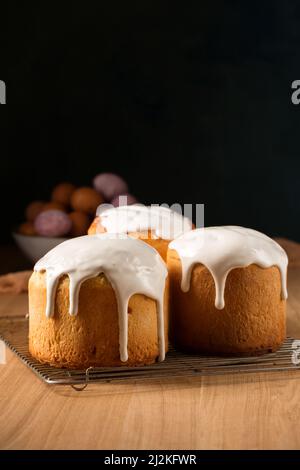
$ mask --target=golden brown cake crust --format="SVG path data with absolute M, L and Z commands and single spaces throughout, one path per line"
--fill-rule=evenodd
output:
M 227 277 L 225 292 L 225 307 L 222 311 L 215 308 L 215 288 L 213 278 L 205 266 L 198 264 L 194 267 L 191 278 L 190 290 L 185 294 L 181 289 L 181 262 L 175 250 L 169 250 L 167 263 L 169 271 L 171 304 L 170 313 L 170 320 L 171 340 L 177 348 L 188 351 L 212 354 L 239 355 L 253 355 L 273 351 L 279 348 L 286 336 L 286 301 L 281 299 L 281 279 L 279 270 L 276 266 L 264 269 L 252 264 L 245 268 L 238 268 L 231 271 Z
M 128 235 L 134 238 L 139 239 L 143 241 L 157 250 L 164 261 L 166 261 L 167 255 L 168 246 L 171 240 L 167 240 L 159 238 L 153 238 L 151 230 L 144 232 L 128 232 Z M 93 221 L 88 230 L 88 235 L 94 235 L 98 232 L 99 233 L 105 233 L 105 228 L 101 224 L 98 215 Z
M 55 315 L 51 318 L 47 318 L 45 314 L 46 302 L 46 274 L 34 272 L 31 277 L 29 284 L 29 349 L 32 356 L 39 360 L 57 367 L 76 368 L 86 368 L 90 366 L 133 366 L 154 363 L 159 355 L 158 345 L 156 301 L 140 294 L 133 295 L 129 301 L 128 318 L 128 362 L 120 362 L 119 349 L 119 336 L 117 303 L 114 291 L 111 285 L 103 274 L 91 279 L 86 280 L 81 286 L 79 298 L 79 310 L 78 315 L 72 317 L 69 313 L 69 279 L 66 275 L 60 279 L 57 291 L 55 305 Z M 168 280 L 167 278 L 165 296 L 165 331 L 166 351 L 168 343 Z

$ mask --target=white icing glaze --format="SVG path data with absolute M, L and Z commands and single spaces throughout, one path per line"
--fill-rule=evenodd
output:
M 40 260 L 35 264 L 34 271 L 46 271 L 47 294 L 46 315 L 50 318 L 54 313 L 56 289 L 59 279 L 63 275 L 69 275 L 69 313 L 75 316 L 78 312 L 78 305 L 80 286 L 86 280 L 97 276 L 103 272 L 114 289 L 117 301 L 119 320 L 119 336 L 120 358 L 124 363 L 128 358 L 127 348 L 128 336 L 128 303 L 131 296 L 135 294 L 143 294 L 155 300 L 157 304 L 158 326 L 159 360 L 164 360 L 165 354 L 164 321 L 164 294 L 167 271 L 166 266 L 157 251 L 142 241 L 125 236 L 121 239 L 111 238 L 110 234 L 102 234 L 102 235 L 86 236 L 70 239 L 60 244 L 50 251 Z
M 114 208 L 107 208 L 105 206 L 99 206 L 97 210 L 97 214 L 101 219 L 101 225 L 105 228 L 108 233 L 118 233 L 141 232 L 152 230 L 153 238 L 160 238 L 170 240 L 178 237 L 184 233 L 192 229 L 192 224 L 191 220 L 174 211 L 162 206 L 145 206 L 137 204 L 128 206 L 122 206 Z
M 194 265 L 199 263 L 204 265 L 210 272 L 214 280 L 216 293 L 215 302 L 216 309 L 223 309 L 225 305 L 224 296 L 226 281 L 228 275 L 231 270 L 255 264 L 263 268 L 267 268 L 273 266 L 277 266 L 281 274 L 282 292 L 282 298 L 287 300 L 287 271 L 288 259 L 286 254 L 279 244 L 267 236 L 255 230 L 236 226 L 225 226 L 223 227 L 210 227 L 193 230 L 187 233 L 170 243 L 169 247 L 177 251 L 181 261 L 182 267 L 182 276 L 181 287 L 184 292 L 189 291 L 191 275 Z

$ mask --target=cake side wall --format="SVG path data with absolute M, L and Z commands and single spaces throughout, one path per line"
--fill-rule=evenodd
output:
M 60 279 L 55 302 L 55 312 L 53 318 L 47 318 L 45 314 L 46 302 L 46 275 L 41 273 L 33 273 L 29 285 L 29 346 L 31 354 L 42 362 L 50 363 L 58 367 L 68 367 L 83 368 L 92 365 L 106 366 L 147 364 L 155 361 L 158 355 L 157 318 L 156 301 L 140 294 L 133 295 L 129 301 L 128 316 L 128 352 L 129 358 L 126 364 L 120 361 L 119 346 L 118 309 L 114 290 L 104 275 L 85 281 L 82 285 L 80 290 L 78 315 L 72 317 L 69 313 L 69 280 L 67 276 Z M 168 301 L 165 299 L 165 310 L 166 324 L 165 331 L 167 336 Z M 168 299 L 167 288 L 165 298 Z
M 175 250 L 168 250 L 168 266 L 170 278 L 171 302 L 171 316 L 170 333 L 171 341 L 180 349 L 196 352 L 232 354 L 258 354 L 278 349 L 286 337 L 286 301 L 281 299 L 281 279 L 278 267 L 264 269 L 252 264 L 245 268 L 238 268 L 231 271 L 228 276 L 225 289 L 225 307 L 222 311 L 215 308 L 215 286 L 212 276 L 206 267 L 199 264 L 194 266 L 191 277 L 190 290 L 184 294 L 181 289 L 181 262 Z

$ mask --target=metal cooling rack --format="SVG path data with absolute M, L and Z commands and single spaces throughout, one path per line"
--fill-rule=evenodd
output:
M 298 362 L 297 348 L 300 352 L 300 341 L 296 342 L 291 338 L 287 338 L 281 348 L 276 352 L 254 357 L 233 357 L 229 358 L 183 354 L 171 348 L 164 362 L 142 367 L 130 367 L 96 368 L 92 367 L 85 370 L 75 370 L 59 369 L 36 361 L 30 354 L 28 350 L 28 319 L 21 317 L 5 317 L 0 319 L 0 337 L 13 352 L 37 375 L 48 384 L 70 385 L 77 390 L 83 390 L 88 383 L 146 379 L 160 379 L 170 377 L 181 377 L 241 373 L 275 371 L 300 370 L 300 364 L 296 364 Z

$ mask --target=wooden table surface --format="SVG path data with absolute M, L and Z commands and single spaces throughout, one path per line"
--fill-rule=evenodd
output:
M 300 449 L 300 371 L 263 373 L 169 380 L 152 383 L 92 384 L 83 392 L 76 392 L 69 386 L 47 386 L 7 349 L 7 363 L 0 366 L 0 449 L 7 449 Z M 289 271 L 288 334 L 300 338 L 300 268 L 294 267 Z M 0 315 L 18 315 L 27 313 L 27 295 L 12 296 L 0 295 Z

